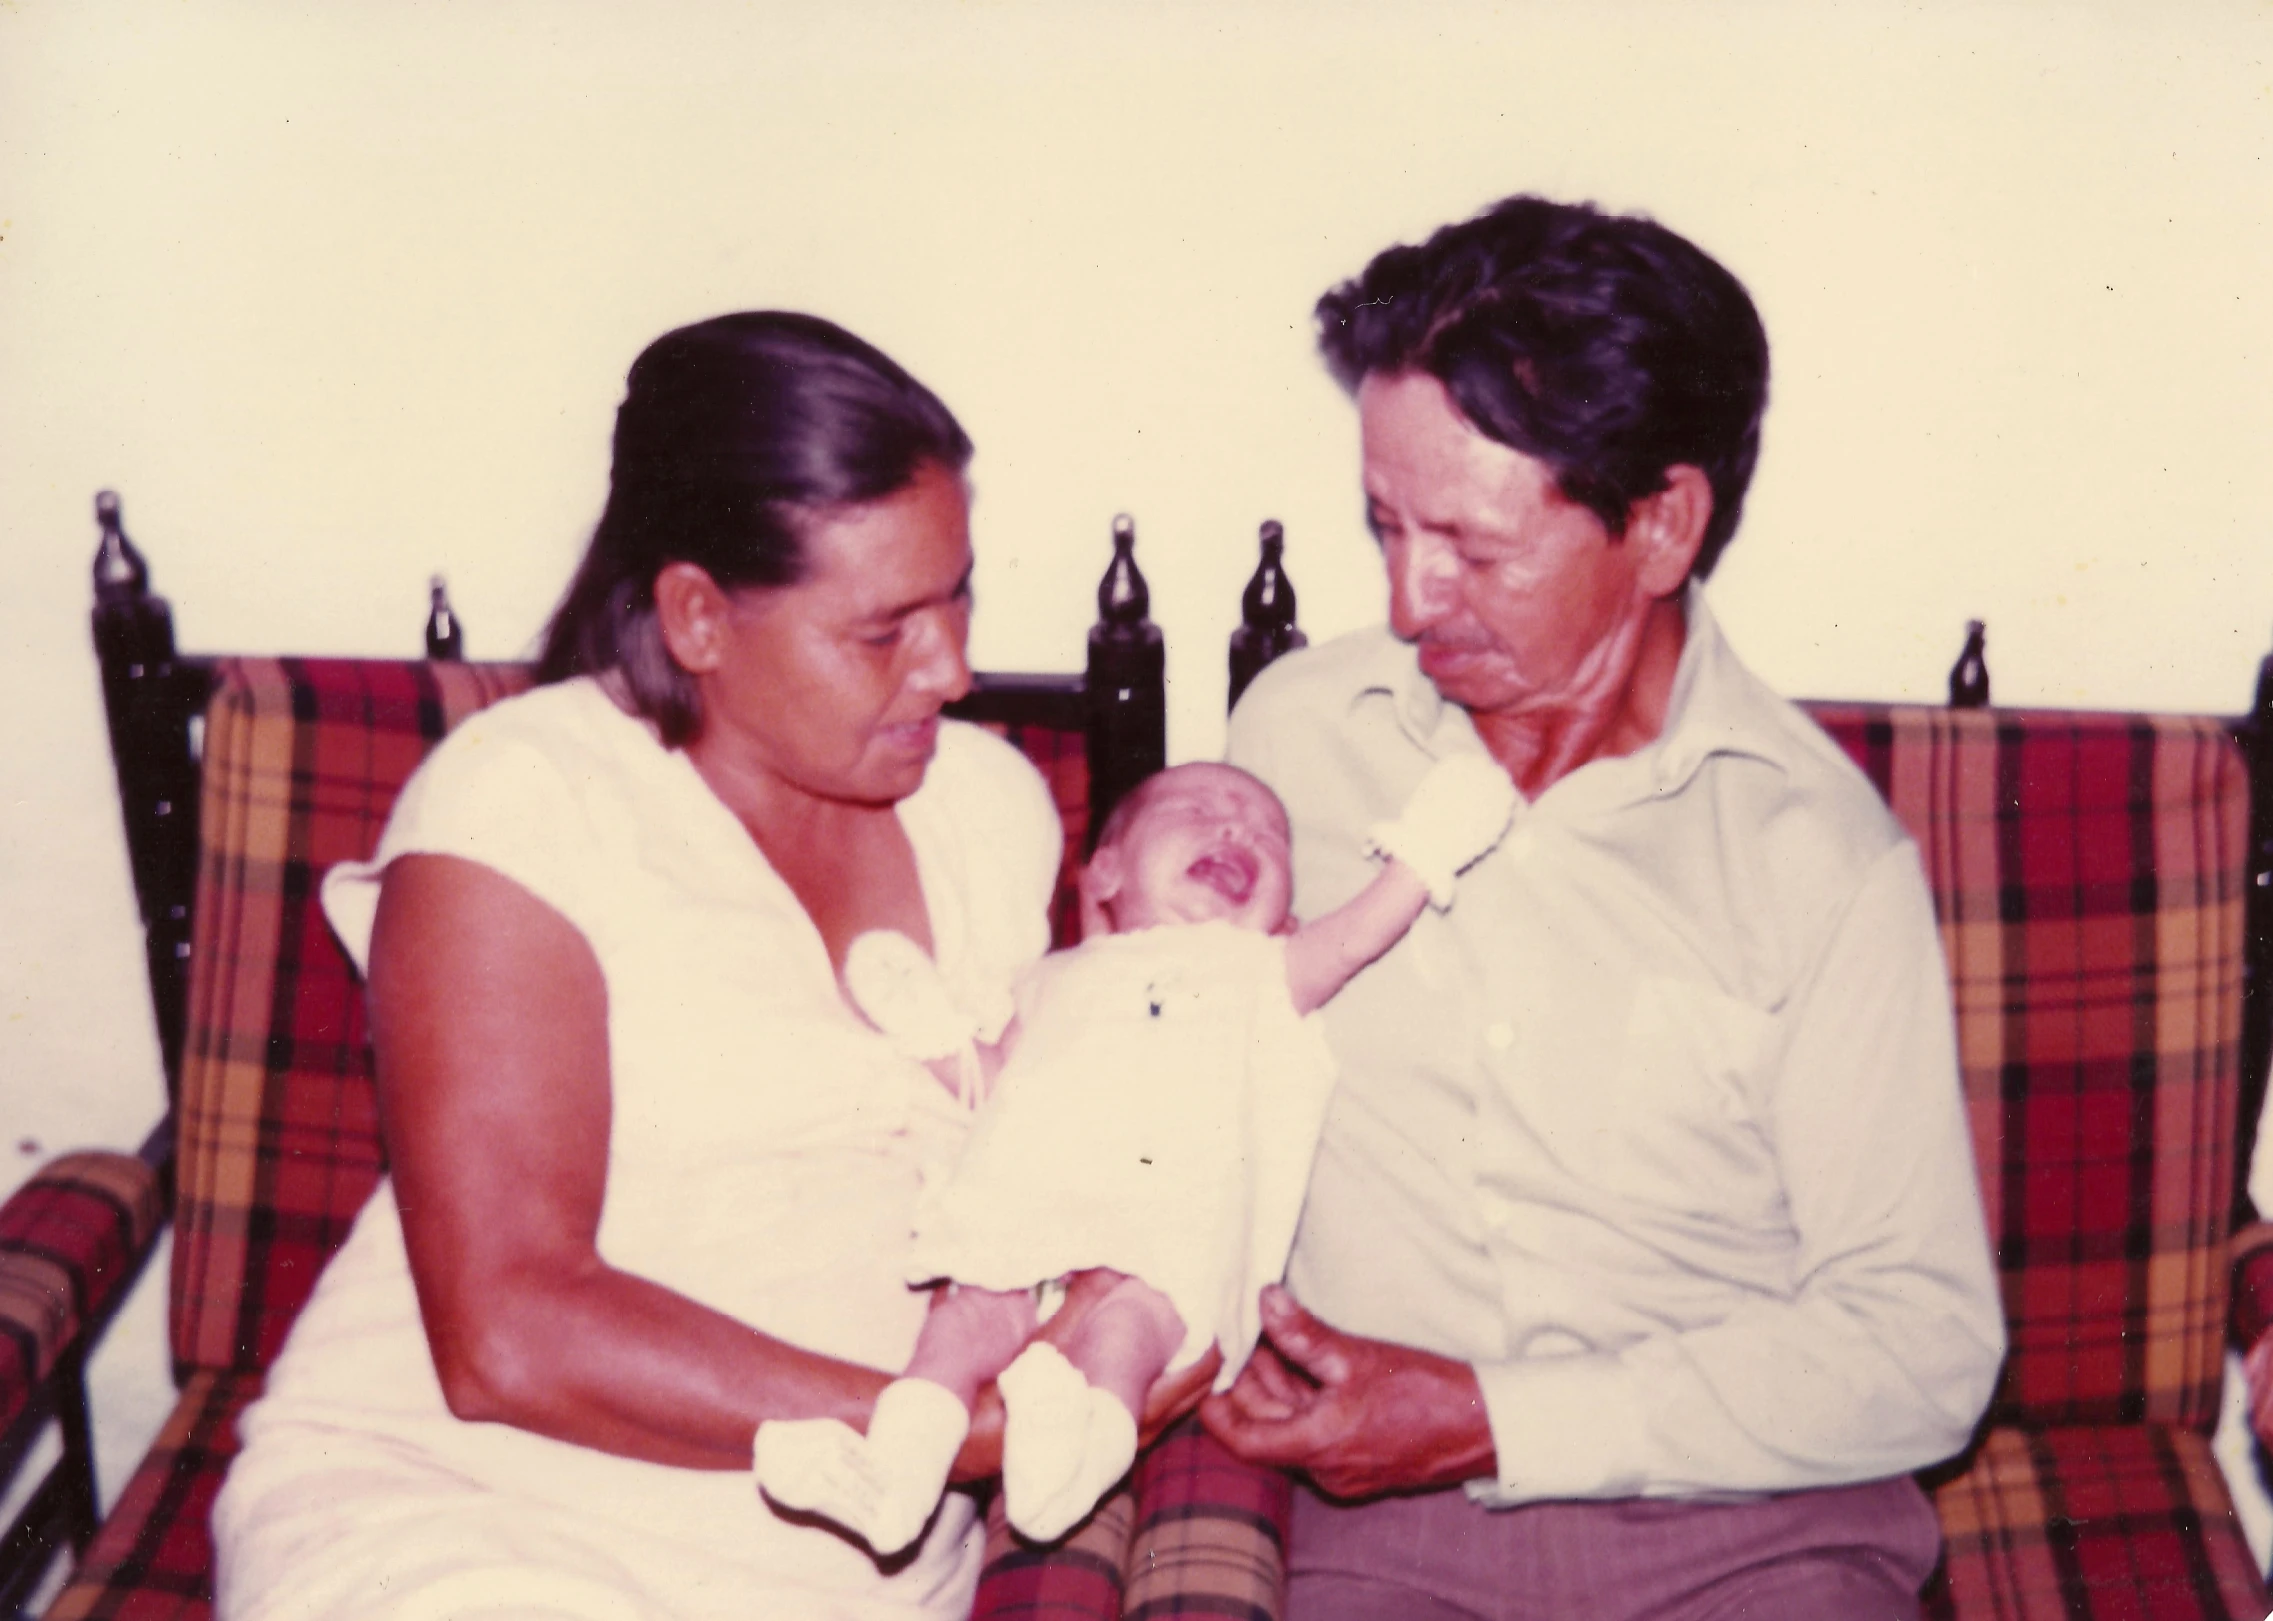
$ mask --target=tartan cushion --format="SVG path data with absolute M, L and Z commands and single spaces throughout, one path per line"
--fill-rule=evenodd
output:
M 260 1391 L 261 1375 L 207 1370 L 192 1373 L 166 1425 L 46 1615 L 47 1621 L 204 1621 L 211 1615 L 213 1553 L 209 1529 L 210 1511 L 238 1445 L 235 1419 Z
M 1061 1542 L 1039 1546 L 1025 1541 L 1009 1529 L 1000 1492 L 994 1493 L 987 1510 L 987 1534 L 983 1568 L 972 1611 L 973 1621 L 1115 1621 L 1121 1614 L 1123 1582 L 1129 1556 L 1134 1500 L 1132 1488 L 1125 1482 Z
M 1275 1621 L 1283 1605 L 1285 1544 L 1291 1509 L 1291 1485 L 1285 1475 L 1239 1462 L 1187 1417 L 1140 1458 L 1130 1480 L 1064 1543 L 1039 1547 L 1019 1541 L 1007 1528 L 998 1494 L 989 1511 L 986 1563 L 973 1613 L 974 1621 L 1037 1621 L 1041 1618 L 1152 1621 L 1190 1615 L 1241 1621 Z
M 239 658 L 220 663 L 206 721 L 198 878 L 180 1104 L 177 1221 L 172 1298 L 173 1355 L 183 1368 L 263 1369 L 382 1171 L 361 991 L 317 904 L 317 881 L 328 866 L 372 851 L 399 788 L 434 742 L 465 716 L 529 683 L 524 667 L 416 662 Z
M 1130 1621 L 1197 1615 L 1252 1621 L 1273 1621 L 1283 1608 L 1286 1548 L 1292 1504 L 1292 1486 L 1286 1475 L 1244 1463 L 1227 1452 L 1191 1418 L 1169 1431 L 1139 1464 L 1135 1477 L 1136 1517 L 1129 1560 L 1125 1612 Z
M 2261 1621 L 2273 1603 L 2256 1570 L 2207 1439 L 2190 1429 L 2153 1424 L 1992 1430 L 1966 1472 L 1934 1492 L 1947 1543 L 1944 1567 L 1925 1592 L 1928 1617 L 2064 1618 L 2068 1621 L 2194 1621 L 2198 1618 Z
M 1986 1207 L 1996 1241 L 2011 1348 L 1991 1419 L 2052 1425 L 2146 1422 L 2208 1430 L 2216 1422 L 2222 1365 L 2235 1130 L 2248 794 L 2245 763 L 2219 723 L 2201 718 L 1814 704 L 1813 715 L 1870 776 L 1917 842 L 1935 898 L 1955 999 L 1963 1074 Z
M 155 1169 L 134 1155 L 102 1151 L 63 1154 L 45 1165 L 0 1205 L 0 1435 L 29 1405 L 34 1391 L 86 1328 L 112 1304 L 156 1234 L 163 1213 Z

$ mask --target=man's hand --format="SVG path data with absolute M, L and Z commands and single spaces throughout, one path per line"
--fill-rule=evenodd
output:
M 1330 1496 L 1353 1499 L 1457 1483 L 1495 1473 L 1495 1452 L 1480 1391 L 1469 1365 L 1417 1350 L 1340 1333 L 1306 1312 L 1282 1288 L 1266 1288 L 1261 1303 L 1265 1337 L 1232 1389 L 1201 1404 L 1202 1422 L 1221 1443 L 1247 1460 L 1301 1471 Z

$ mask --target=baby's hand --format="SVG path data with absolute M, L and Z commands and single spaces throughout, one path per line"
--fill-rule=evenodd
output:
M 1484 754 L 1457 753 L 1437 763 L 1420 782 L 1397 821 L 1374 827 L 1368 847 L 1404 863 L 1422 879 L 1439 911 L 1451 905 L 1456 875 L 1494 848 L 1509 827 L 1518 802 L 1514 786 L 1504 769 Z

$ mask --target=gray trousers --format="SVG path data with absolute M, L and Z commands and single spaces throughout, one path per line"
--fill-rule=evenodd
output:
M 1917 1621 L 1919 1590 L 1939 1558 L 1940 1534 L 1932 1509 L 1916 1484 L 1906 1478 L 1724 1504 L 1646 1500 L 1544 1503 L 1500 1511 L 1478 1508 L 1457 1489 L 1342 1506 L 1298 1487 L 1289 1553 L 1288 1621 L 1748 1621 Z

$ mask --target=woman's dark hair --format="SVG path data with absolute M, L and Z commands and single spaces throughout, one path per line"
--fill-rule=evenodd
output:
M 1353 392 L 1367 374 L 1418 371 L 1437 377 L 1478 432 L 1554 468 L 1562 494 L 1592 511 L 1615 537 L 1622 535 L 1633 503 L 1664 488 L 1671 466 L 1696 465 L 1710 482 L 1714 507 L 1692 573 L 1707 576 L 1736 528 L 1757 455 L 1768 384 L 1768 343 L 1755 308 L 1738 279 L 1687 240 L 1648 219 L 1518 195 L 1435 233 L 1419 246 L 1399 245 L 1380 253 L 1358 277 L 1331 290 L 1317 304 L 1320 346 L 1337 378 Z
M 653 584 L 668 563 L 693 562 L 725 590 L 793 584 L 804 574 L 804 530 L 830 509 L 877 500 L 906 488 L 927 464 L 960 473 L 969 461 L 972 444 L 945 405 L 883 353 L 833 324 L 801 313 L 757 312 L 726 315 L 672 331 L 652 343 L 633 364 L 616 418 L 609 498 L 589 547 L 546 631 L 536 673 L 540 682 L 618 671 L 635 706 L 674 748 L 699 737 L 703 722 L 697 685 L 671 658 L 658 623 Z

